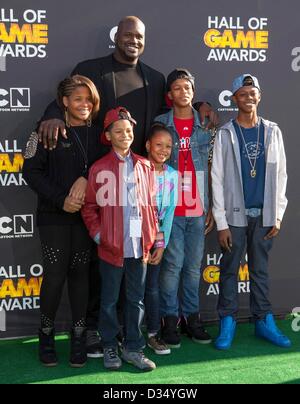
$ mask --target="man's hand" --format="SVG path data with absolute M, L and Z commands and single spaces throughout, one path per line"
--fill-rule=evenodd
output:
M 80 200 L 74 198 L 69 196 L 68 195 L 65 199 L 63 209 L 66 212 L 70 213 L 74 213 L 79 212 L 83 204 Z
M 206 220 L 205 227 L 206 225 L 205 235 L 209 234 L 213 229 L 214 227 L 215 222 L 214 219 L 212 212 L 212 209 L 210 208 L 207 215 Z
M 219 243 L 222 249 L 227 251 L 230 252 L 231 252 L 232 246 L 233 246 L 231 230 L 227 229 L 218 232 L 218 237 Z
M 206 103 L 202 103 L 200 107 L 198 112 L 200 113 L 201 123 L 201 125 L 204 125 L 207 117 L 209 121 L 207 124 L 205 128 L 207 130 L 215 128 L 219 123 L 219 118 L 218 114 L 214 111 L 212 107 Z
M 42 121 L 40 125 L 38 130 L 39 142 L 42 142 L 45 149 L 47 149 L 52 150 L 56 148 L 58 139 L 59 133 L 66 139 L 67 139 L 66 133 L 65 122 L 59 119 L 49 119 L 51 120 Z
M 161 262 L 164 252 L 164 248 L 160 247 L 158 248 L 156 248 L 152 254 L 151 259 L 149 262 L 149 264 L 153 265 L 157 265 Z
M 83 177 L 79 177 L 74 183 L 69 193 L 69 196 L 79 200 L 80 200 L 83 204 L 85 200 L 85 196 L 87 185 L 87 180 Z
M 279 233 L 281 228 L 281 222 L 278 218 L 276 226 L 274 226 L 271 230 L 266 236 L 264 239 L 265 240 L 269 240 L 278 236 Z

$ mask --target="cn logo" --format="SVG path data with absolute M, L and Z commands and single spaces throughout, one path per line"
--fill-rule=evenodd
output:
M 231 96 L 232 98 L 232 92 L 228 90 L 225 90 L 221 92 L 219 96 L 219 103 L 224 107 L 231 107 L 232 103 Z
M 115 42 L 115 35 L 117 31 L 118 27 L 116 26 L 112 28 L 110 32 L 110 38 L 112 42 Z
M 11 88 L 7 90 L 7 89 L 0 88 L 0 107 L 17 108 L 29 108 L 30 106 L 30 89 L 28 88 Z
M 33 221 L 33 215 L 15 215 L 12 218 L 8 217 L 0 217 L 0 238 L 13 235 L 18 236 L 23 236 L 33 234 L 34 230 Z

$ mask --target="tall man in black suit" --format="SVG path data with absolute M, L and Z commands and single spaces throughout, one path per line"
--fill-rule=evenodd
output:
M 104 117 L 107 111 L 118 106 L 123 106 L 128 110 L 137 122 L 135 130 L 135 140 L 131 149 L 138 154 L 143 154 L 147 136 L 151 123 L 156 116 L 166 111 L 165 96 L 165 80 L 164 75 L 140 61 L 140 57 L 144 51 L 145 41 L 145 25 L 140 19 L 134 16 L 130 16 L 122 19 L 119 24 L 115 39 L 115 52 L 105 57 L 84 61 L 78 64 L 70 75 L 78 74 L 86 76 L 94 82 L 100 94 L 101 102 L 99 118 L 99 133 L 102 132 Z M 97 255 L 91 265 L 90 275 L 90 295 L 87 316 L 87 345 L 89 357 L 100 357 L 101 353 L 97 335 L 97 326 L 99 303 L 100 285 Z M 55 148 L 59 132 L 65 137 L 65 125 L 58 104 L 54 100 L 46 110 L 39 127 L 39 134 L 45 146 L 50 149 Z M 201 120 L 204 121 L 207 116 L 214 125 L 217 118 L 209 105 L 202 103 L 200 107 Z M 103 156 L 107 151 L 107 147 L 103 146 Z

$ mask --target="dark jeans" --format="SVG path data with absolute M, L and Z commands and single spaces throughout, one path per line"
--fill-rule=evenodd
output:
M 124 267 L 116 267 L 100 259 L 101 287 L 101 294 L 100 315 L 99 330 L 102 340 L 104 348 L 117 348 L 117 336 L 120 331 L 120 327 L 117 312 L 117 306 L 123 275 L 125 278 L 125 285 L 126 299 L 124 311 L 125 315 L 125 326 L 126 330 L 124 343 L 124 347 L 129 351 L 140 351 L 145 345 L 145 341 L 141 331 L 141 326 L 144 315 L 144 301 L 146 273 L 147 267 L 140 259 L 128 258 L 124 260 Z
M 159 283 L 160 265 L 154 265 L 148 264 L 147 269 L 145 297 L 146 324 L 148 333 L 155 334 L 159 331 L 160 327 L 159 289 Z
M 221 318 L 229 315 L 236 317 L 238 310 L 238 274 L 241 262 L 247 244 L 248 263 L 250 279 L 250 308 L 254 319 L 263 319 L 265 315 L 272 312 L 272 308 L 269 299 L 268 257 L 273 244 L 273 240 L 264 240 L 264 238 L 271 229 L 262 226 L 262 216 L 255 218 L 248 217 L 248 227 L 230 227 L 233 241 L 232 252 L 225 251 L 221 260 L 220 271 L 220 292 L 218 306 L 218 313 Z
M 97 245 L 93 242 L 92 256 L 88 272 L 89 274 L 89 285 L 88 304 L 86 316 L 86 325 L 89 330 L 98 330 L 98 326 L 100 305 L 101 281 L 100 273 L 99 268 L 99 258 L 97 252 Z
M 204 251 L 205 216 L 200 217 L 174 217 L 170 239 L 162 260 L 160 275 L 160 313 L 162 317 L 167 316 L 179 316 L 179 308 L 178 293 L 180 292 L 182 314 L 187 317 L 191 314 L 199 312 L 199 295 L 201 271 L 201 265 Z

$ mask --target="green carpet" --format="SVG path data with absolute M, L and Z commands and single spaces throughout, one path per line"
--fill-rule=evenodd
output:
M 144 373 L 125 363 L 119 372 L 109 372 L 104 369 L 102 359 L 90 359 L 85 367 L 81 369 L 73 369 L 69 367 L 68 362 L 69 341 L 66 336 L 59 336 L 56 344 L 59 357 L 59 365 L 54 368 L 45 368 L 37 361 L 37 339 L 29 339 L 0 341 L 0 384 L 20 383 L 89 384 L 146 384 L 243 384 L 277 384 L 281 383 L 300 384 L 300 341 L 299 334 L 292 331 L 290 321 L 278 321 L 280 328 L 291 338 L 293 345 L 291 349 L 283 349 L 275 347 L 265 341 L 255 338 L 253 334 L 253 325 L 240 323 L 232 349 L 228 352 L 221 352 L 214 350 L 213 345 L 205 346 L 199 345 L 184 337 L 181 349 L 173 350 L 171 355 L 163 356 L 157 356 L 148 350 L 144 351 L 157 363 L 157 369 L 150 373 Z M 207 327 L 214 338 L 218 332 L 217 327 Z

